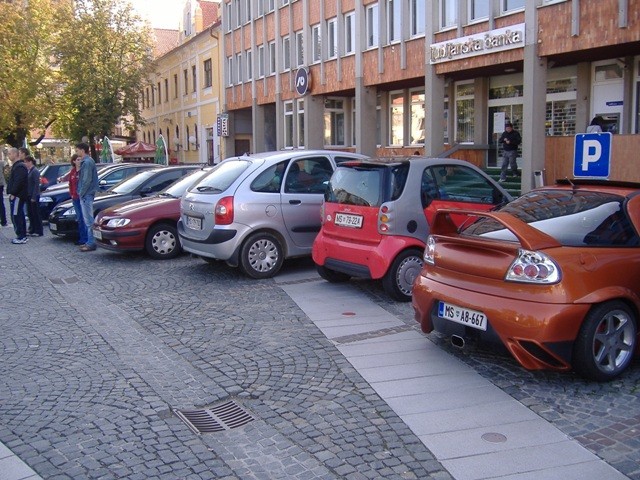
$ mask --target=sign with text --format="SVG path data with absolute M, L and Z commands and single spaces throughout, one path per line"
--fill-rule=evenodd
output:
M 575 138 L 574 159 L 574 177 L 579 178 L 583 177 L 592 178 L 608 178 L 610 173 L 612 134 L 608 132 L 602 133 L 576 134 Z
M 295 88 L 298 95 L 303 96 L 309 92 L 310 88 L 310 72 L 304 67 L 302 67 L 297 70 L 295 78 Z
M 229 137 L 229 123 L 228 114 L 219 114 L 217 118 L 217 135 L 221 137 Z

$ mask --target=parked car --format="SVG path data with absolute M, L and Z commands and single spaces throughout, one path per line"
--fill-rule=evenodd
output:
M 150 164 L 97 164 L 99 185 L 100 189 L 105 191 L 123 180 L 144 170 L 158 168 L 158 165 Z M 42 219 L 48 219 L 55 206 L 71 198 L 69 192 L 68 182 L 62 182 L 46 190 L 41 196 L 39 201 L 41 216 Z
M 438 331 L 451 336 L 455 345 L 462 346 L 468 337 L 502 343 L 521 365 L 528 369 L 574 370 L 586 378 L 600 381 L 612 379 L 621 374 L 631 363 L 634 352 L 638 353 L 638 321 L 640 309 L 640 285 L 637 280 L 640 266 L 640 184 L 571 180 L 534 190 L 518 198 L 498 212 L 463 211 L 454 213 L 474 219 L 459 229 L 452 220 L 452 209 L 437 212 L 424 254 L 424 267 L 414 286 L 413 304 L 416 319 L 424 332 Z
M 40 168 L 40 187 L 41 191 L 43 191 L 54 185 L 58 184 L 58 178 L 65 175 L 71 168 L 70 162 L 65 163 L 59 163 L 47 164 Z
M 153 259 L 169 259 L 175 257 L 183 250 L 177 232 L 177 222 L 180 216 L 180 199 L 188 187 L 200 179 L 210 171 L 212 167 L 208 167 L 201 170 L 197 170 L 178 180 L 155 196 L 136 199 L 105 209 L 97 215 L 94 225 L 94 236 L 99 247 L 117 251 L 138 251 L 145 250 Z
M 186 174 L 201 167 L 197 165 L 169 167 L 159 167 L 155 164 L 156 168 L 146 169 L 122 181 L 105 192 L 100 192 L 96 194 L 93 205 L 94 209 L 94 216 L 106 208 L 137 198 L 152 196 Z M 52 233 L 59 236 L 77 236 L 77 218 L 75 209 L 72 202 L 68 200 L 55 207 L 49 217 L 49 228 Z
M 320 207 L 326 183 L 338 162 L 366 158 L 359 154 L 337 151 L 319 150 L 269 152 L 226 159 L 215 169 L 187 190 L 181 200 L 181 217 L 178 223 L 178 231 L 184 250 L 210 260 L 222 260 L 233 266 L 239 266 L 244 273 L 254 278 L 269 278 L 279 271 L 285 258 L 309 255 L 313 241 L 320 228 Z
M 409 301 L 414 280 L 422 267 L 422 256 L 427 236 L 437 208 L 470 208 L 482 210 L 496 209 L 513 199 L 509 193 L 481 170 L 470 163 L 459 160 L 413 156 L 404 158 L 375 159 L 341 164 L 331 177 L 322 208 L 322 228 L 313 245 L 312 256 L 320 276 L 331 282 L 345 281 L 352 277 L 381 280 L 386 293 L 397 301 Z M 454 219 L 459 225 L 465 218 L 453 215 Z

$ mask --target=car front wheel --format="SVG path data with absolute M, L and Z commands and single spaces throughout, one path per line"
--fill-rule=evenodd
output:
M 637 337 L 637 320 L 633 312 L 623 301 L 610 301 L 594 307 L 586 316 L 575 343 L 573 354 L 573 367 L 576 372 L 588 379 L 599 381 L 608 381 L 618 376 L 627 368 L 631 361 L 636 347 Z
M 150 228 L 147 234 L 145 244 L 145 248 L 147 252 L 152 258 L 161 260 L 174 258 L 180 253 L 181 247 L 175 226 L 167 224 L 159 224 Z
M 273 277 L 280 269 L 283 263 L 283 249 L 280 242 L 274 235 L 267 233 L 258 233 L 249 237 L 243 244 L 240 254 L 240 267 L 244 273 L 253 278 L 260 279 Z
M 394 260 L 389 269 L 382 280 L 383 287 L 389 296 L 395 300 L 407 302 L 411 300 L 412 290 L 414 281 L 419 274 L 423 266 L 422 251 L 415 249 L 411 249 L 400 253 Z

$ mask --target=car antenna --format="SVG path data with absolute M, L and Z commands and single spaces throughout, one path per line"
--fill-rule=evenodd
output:
M 575 192 L 576 188 L 576 185 L 567 177 L 565 177 L 565 179 L 572 187 L 573 192 Z

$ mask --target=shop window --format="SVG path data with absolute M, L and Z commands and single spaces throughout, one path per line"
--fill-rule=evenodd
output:
M 493 87 L 489 89 L 489 100 L 510 98 L 517 97 L 523 97 L 523 85 L 509 85 L 505 86 Z
M 329 98 L 325 100 L 324 117 L 324 124 L 325 128 L 324 133 L 324 142 L 325 146 L 343 146 L 345 143 L 345 117 L 344 104 L 343 100 Z
M 389 144 L 392 146 L 400 146 L 404 145 L 404 96 L 403 92 L 398 92 L 396 93 L 391 93 L 389 105 L 389 135 L 390 133 Z
M 456 128 L 456 141 L 459 143 L 473 143 L 474 139 L 474 132 L 475 122 L 474 117 L 475 113 L 474 90 L 474 85 L 471 81 L 470 83 L 460 83 L 456 85 L 456 100 L 455 98 L 456 116 L 455 120 Z
M 293 148 L 293 101 L 288 101 L 284 103 L 284 148 Z
M 304 99 L 298 99 L 297 102 L 297 147 L 305 147 L 305 134 L 304 111 Z
M 425 131 L 424 127 L 425 123 L 425 95 L 424 90 L 420 91 L 415 91 L 410 93 L 411 105 L 411 117 L 410 121 L 411 135 L 411 145 L 424 144 L 425 140 Z

